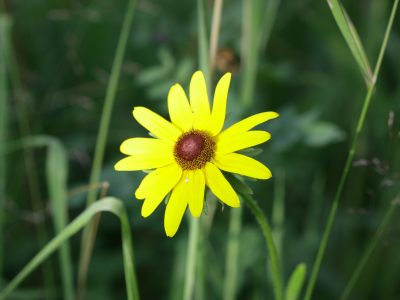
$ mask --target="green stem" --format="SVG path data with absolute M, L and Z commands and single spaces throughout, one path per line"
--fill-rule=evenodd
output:
M 386 228 L 396 208 L 400 203 L 397 197 L 392 203 L 390 207 L 384 217 L 377 231 L 368 246 L 364 254 L 354 272 L 343 293 L 339 300 L 346 300 L 348 297 L 355 284 L 367 262 L 372 253 L 382 234 Z
M 191 300 L 193 295 L 195 274 L 196 259 L 198 247 L 198 242 L 200 218 L 195 218 L 191 216 L 190 212 L 188 212 L 189 226 L 189 231 L 188 250 L 186 264 L 184 291 L 183 300 Z
M 356 133 L 346 162 L 339 185 L 331 210 L 328 221 L 318 253 L 307 288 L 304 300 L 310 300 L 317 276 L 327 243 L 336 213 L 343 188 L 351 165 L 357 144 L 360 132 L 361 132 L 369 105 L 372 93 L 375 87 L 381 64 L 394 18 L 399 0 L 395 0 L 391 14 L 386 31 L 384 39 L 376 65 L 372 82 L 368 90 L 362 109 L 356 130 Z
M 104 106 L 103 109 L 100 124 L 95 150 L 93 165 L 91 170 L 90 185 L 99 182 L 100 175 L 109 128 L 111 116 L 121 70 L 122 64 L 132 22 L 136 3 L 136 0 L 130 0 L 126 12 L 120 35 L 109 81 L 107 88 Z M 87 206 L 91 205 L 96 199 L 96 190 L 90 190 L 87 199 Z
M 6 68 L 0 68 L 0 153 L 7 138 L 8 112 L 8 103 L 9 99 L 8 88 L 7 75 Z M 3 256 L 4 246 L 3 229 L 5 213 L 6 189 L 6 159 L 3 155 L 0 158 L 0 278 L 4 277 L 3 276 Z M 6 64 L 6 60 L 5 47 L 4 42 L 0 38 L 0 66 L 4 66 Z M 5 19 L 3 15 L 0 15 L 0 35 L 4 35 L 8 25 L 7 19 Z M 1 5 L 4 5 L 4 3 L 0 1 Z
M 119 39 L 116 52 L 114 59 L 109 82 L 107 88 L 105 100 L 102 113 L 98 135 L 96 143 L 94 158 L 90 179 L 90 186 L 99 182 L 104 155 L 105 148 L 108 134 L 110 121 L 121 69 L 124 56 L 135 9 L 136 4 L 136 0 L 130 0 L 128 4 Z M 81 258 L 81 263 L 84 256 L 85 250 L 91 229 L 93 225 L 93 222 L 89 222 L 85 227 L 83 231 L 80 256 Z M 87 199 L 87 207 L 91 205 L 96 200 L 97 190 L 94 189 L 89 191 Z M 90 261 L 90 256 L 88 258 Z
M 207 30 L 205 12 L 205 5 L 204 0 L 197 0 L 198 14 L 198 29 L 199 33 L 198 46 L 199 54 L 198 52 L 199 58 L 199 66 L 204 76 L 207 88 L 207 91 L 209 96 L 209 100 L 213 99 L 210 97 L 211 93 L 210 67 L 209 60 L 209 52 L 207 34 Z
M 229 227 L 228 234 L 227 254 L 226 259 L 226 267 L 224 284 L 223 295 L 223 300 L 234 300 L 236 296 L 237 287 L 238 271 L 238 261 L 240 245 L 240 236 L 242 224 L 242 214 L 243 208 L 241 207 L 230 209 Z
M 265 236 L 269 252 L 270 259 L 271 263 L 273 283 L 274 284 L 275 294 L 276 300 L 283 300 L 283 289 L 282 285 L 280 272 L 279 267 L 279 261 L 275 244 L 274 243 L 271 229 L 265 216 L 258 205 L 256 203 L 249 195 L 238 192 L 239 195 L 243 198 L 246 203 L 250 208 L 254 214 Z
M 281 257 L 282 246 L 284 233 L 285 204 L 285 170 L 282 168 L 278 168 L 276 171 L 275 181 L 274 196 L 272 218 L 273 235 L 276 243 L 277 251 Z

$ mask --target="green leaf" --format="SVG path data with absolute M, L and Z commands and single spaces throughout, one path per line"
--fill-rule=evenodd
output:
M 122 241 L 123 258 L 124 264 L 125 278 L 128 297 L 128 300 L 139 299 L 138 289 L 134 267 L 134 261 L 132 241 L 130 227 L 127 214 L 123 202 L 113 197 L 107 197 L 92 204 L 59 233 L 36 255 L 30 261 L 0 293 L 0 300 L 4 300 L 21 282 L 55 251 L 61 247 L 68 239 L 76 233 L 92 219 L 96 213 L 104 211 L 110 212 L 117 216 L 121 221 Z
M 290 278 L 286 288 L 285 295 L 285 300 L 294 300 L 298 299 L 298 297 L 301 291 L 304 281 L 306 273 L 306 264 L 304 263 L 300 263 L 293 272 Z
M 232 115 L 233 111 L 229 111 L 226 113 L 225 120 L 225 121 Z
M 372 76 L 372 72 L 370 66 L 360 39 L 356 30 L 348 15 L 339 0 L 327 0 L 329 6 L 331 10 L 336 22 L 346 41 L 363 75 L 367 82 L 367 87 L 373 81 Z
M 240 180 L 232 174 L 228 172 L 222 171 L 223 174 L 228 181 L 231 185 L 233 189 L 237 192 L 238 192 L 246 194 L 253 194 L 253 192 L 249 186 Z
M 259 155 L 263 150 L 259 148 L 248 148 L 238 151 L 237 152 L 237 153 L 252 157 Z
M 167 196 L 165 198 L 165 205 L 167 205 L 171 196 L 172 190 L 167 194 Z
M 150 136 L 156 139 L 159 139 L 157 136 L 150 132 L 148 132 L 149 136 Z
M 342 141 L 346 136 L 345 132 L 341 130 L 338 126 L 333 123 L 322 121 L 317 121 L 307 125 L 303 128 L 303 132 L 304 136 L 303 140 L 306 145 L 314 147 L 320 147 L 325 146 L 332 143 Z
M 19 148 L 34 147 L 47 147 L 46 164 L 46 173 L 47 187 L 53 211 L 52 216 L 55 232 L 59 233 L 67 226 L 68 220 L 67 197 L 67 153 L 62 143 L 54 137 L 41 135 L 24 138 L 19 141 L 7 142 L 4 148 L 5 151 L 14 151 Z M 67 241 L 59 248 L 59 254 L 61 274 L 61 278 L 63 283 L 64 299 L 74 299 L 75 294 L 73 282 L 73 278 L 72 261 L 69 242 Z

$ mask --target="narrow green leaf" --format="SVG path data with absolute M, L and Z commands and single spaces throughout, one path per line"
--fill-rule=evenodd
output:
M 165 198 L 165 205 L 167 205 L 171 196 L 172 190 L 167 194 L 167 196 Z
M 254 157 L 260 154 L 263 150 L 259 148 L 248 148 L 238 151 L 237 152 L 237 153 L 252 157 Z
M 67 198 L 67 154 L 62 143 L 57 139 L 50 136 L 41 135 L 24 138 L 19 141 L 13 141 L 5 145 L 5 150 L 12 151 L 18 150 L 19 147 L 25 148 L 30 147 L 47 147 L 46 164 L 46 172 L 47 186 L 49 195 L 53 210 L 52 216 L 55 232 L 59 234 L 67 225 L 68 221 Z M 64 299 L 74 299 L 75 293 L 74 291 L 73 278 L 72 262 L 69 242 L 67 241 L 59 248 L 59 255 L 61 270 L 61 276 L 63 284 Z
M 24 279 L 55 251 L 61 247 L 68 239 L 82 228 L 86 224 L 91 221 L 92 217 L 97 213 L 103 211 L 107 211 L 116 215 L 121 220 L 122 242 L 122 246 L 124 262 L 124 266 L 126 285 L 128 297 L 128 300 L 139 299 L 138 290 L 134 268 L 134 260 L 131 233 L 127 214 L 123 202 L 113 197 L 107 197 L 92 204 L 59 233 L 32 259 L 0 293 L 0 300 L 4 300 Z
M 372 80 L 372 72 L 370 66 L 360 39 L 356 30 L 348 15 L 339 0 L 327 0 L 329 6 L 331 10 L 336 22 L 346 41 L 363 75 L 367 82 L 368 87 Z
M 5 44 L 6 40 L 0 37 L 0 152 L 2 150 L 1 148 L 7 137 L 8 109 L 8 90 L 7 83 L 6 60 L 6 48 Z M 4 157 L 0 157 L 0 199 L 5 199 L 6 193 L 5 186 L 6 188 L 6 160 Z M 2 277 L 3 273 L 3 244 L 1 241 L 3 241 L 3 222 L 0 221 L 0 278 Z M 9 20 L 5 15 L 0 15 L 0 36 L 5 36 L 5 32 L 9 30 Z M 0 203 L 0 220 L 4 220 L 4 216 L 5 212 L 2 200 Z
M 233 111 L 228 111 L 225 116 L 225 121 L 232 115 Z
M 253 194 L 253 192 L 251 189 L 247 184 L 240 180 L 232 174 L 228 172 L 222 171 L 223 174 L 228 181 L 231 185 L 233 189 L 237 192 L 248 194 Z
M 292 274 L 287 285 L 285 293 L 285 300 L 297 300 L 302 289 L 306 273 L 306 264 L 304 263 L 300 263 L 295 269 Z

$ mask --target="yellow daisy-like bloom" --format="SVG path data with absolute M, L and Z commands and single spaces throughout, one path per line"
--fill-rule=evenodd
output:
M 238 196 L 230 184 L 221 173 L 220 169 L 225 171 L 259 179 L 267 179 L 272 176 L 270 170 L 259 162 L 249 157 L 234 152 L 260 144 L 270 139 L 270 133 L 263 131 L 248 131 L 255 126 L 278 116 L 276 112 L 266 112 L 255 115 L 241 121 L 221 132 L 225 119 L 227 95 L 231 78 L 231 73 L 225 74 L 218 83 L 215 93 L 212 112 L 210 108 L 205 81 L 202 72 L 198 71 L 192 77 L 190 85 L 190 104 L 181 86 L 177 84 L 171 88 L 168 97 L 168 106 L 171 122 L 169 122 L 157 114 L 143 107 L 135 107 L 133 113 L 134 118 L 143 126 L 158 138 L 134 138 L 124 141 L 120 147 L 121 152 L 130 156 L 119 161 L 115 166 L 116 171 L 132 171 L 150 169 L 155 169 L 145 177 L 134 195 L 139 199 L 145 199 L 142 208 L 142 217 L 148 217 L 172 189 L 172 192 L 166 208 L 164 223 L 167 236 L 173 237 L 177 231 L 184 213 L 188 205 L 193 217 L 200 217 L 203 210 L 205 185 L 224 203 L 233 207 L 240 207 L 240 202 Z

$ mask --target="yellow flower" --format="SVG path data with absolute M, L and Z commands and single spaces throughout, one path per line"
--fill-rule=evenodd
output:
M 276 112 L 266 112 L 255 115 L 241 121 L 221 132 L 225 120 L 226 104 L 231 75 L 229 72 L 223 76 L 216 87 L 213 108 L 211 114 L 203 72 L 197 71 L 192 77 L 190 85 L 190 104 L 181 86 L 177 84 L 171 88 L 168 97 L 168 105 L 171 121 L 169 122 L 157 114 L 143 107 L 135 107 L 133 113 L 134 118 L 143 126 L 158 138 L 134 138 L 124 141 L 121 146 L 121 152 L 130 156 L 119 161 L 115 166 L 116 171 L 132 171 L 150 169 L 155 169 L 145 177 L 134 195 L 139 199 L 145 199 L 142 208 L 142 217 L 148 217 L 172 189 L 172 193 L 166 208 L 164 223 L 167 236 L 171 237 L 175 235 L 187 206 L 194 217 L 200 217 L 203 210 L 205 185 L 223 202 L 232 207 L 240 207 L 240 202 L 238 196 L 230 184 L 225 178 L 220 170 L 243 175 L 259 179 L 267 179 L 272 176 L 270 170 L 259 162 L 249 157 L 234 152 L 263 143 L 270 138 L 270 134 L 264 131 L 248 131 L 255 126 L 278 116 Z

